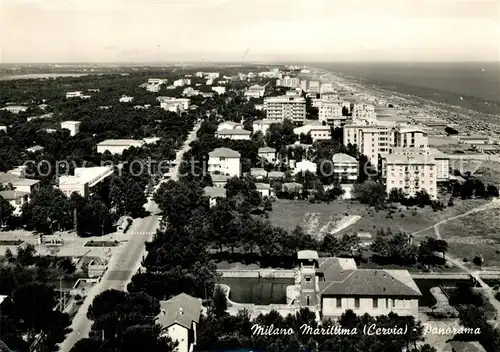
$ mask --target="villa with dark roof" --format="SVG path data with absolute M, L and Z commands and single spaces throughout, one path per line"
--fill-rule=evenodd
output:
M 392 312 L 402 316 L 413 316 L 418 317 L 418 299 L 422 294 L 407 270 L 358 269 L 355 262 L 352 258 L 319 258 L 316 251 L 300 251 L 297 258 L 301 264 L 300 270 L 301 274 L 300 306 L 318 307 L 324 318 L 338 318 L 347 310 L 351 309 L 358 315 L 368 314 L 372 316 L 386 315 Z
M 161 327 L 162 331 L 174 341 L 178 341 L 177 352 L 191 352 L 196 344 L 196 332 L 200 317 L 202 308 L 202 300 L 183 293 L 182 293 L 166 301 L 160 301 L 160 313 L 155 319 L 155 323 Z

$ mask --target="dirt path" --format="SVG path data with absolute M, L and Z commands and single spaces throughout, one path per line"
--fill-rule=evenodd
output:
M 479 212 L 495 208 L 500 206 L 500 198 L 496 198 L 491 201 L 491 202 L 481 206 L 477 207 L 466 212 L 462 214 L 457 215 L 440 221 L 430 226 L 420 230 L 413 233 L 412 234 L 413 236 L 431 229 L 444 224 L 450 221 L 463 217 Z
M 490 302 L 496 310 L 495 321 L 498 322 L 498 318 L 500 318 L 500 303 L 495 297 L 495 293 L 492 288 L 483 281 L 479 275 L 480 271 L 472 271 L 471 269 L 464 265 L 462 261 L 447 254 L 446 256 L 446 260 L 470 275 L 476 280 L 484 291 Z M 413 233 L 413 235 L 426 231 L 433 228 L 437 239 L 442 239 L 439 231 L 439 227 L 447 222 L 479 212 L 495 208 L 500 205 L 500 199 L 493 199 L 490 203 L 480 206 L 462 214 L 454 216 L 438 222 L 431 226 Z

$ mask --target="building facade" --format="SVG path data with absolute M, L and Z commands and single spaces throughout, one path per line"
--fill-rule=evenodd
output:
M 380 155 L 379 171 L 381 176 L 382 181 L 386 184 L 386 191 L 388 195 L 392 189 L 401 189 L 406 196 L 410 197 L 414 197 L 418 191 L 425 190 L 433 200 L 437 197 L 437 172 L 436 161 L 429 155 L 425 155 L 384 153 Z
M 343 183 L 351 183 L 356 181 L 358 177 L 358 173 L 359 165 L 358 161 L 353 157 L 349 155 L 341 153 L 336 153 L 332 158 L 334 175 L 336 179 Z
M 240 177 L 241 174 L 240 153 L 231 149 L 227 148 L 218 148 L 209 153 L 208 166 L 208 172 L 211 173 L 217 172 L 223 175 L 226 175 L 231 177 L 235 176 Z
M 62 129 L 66 129 L 70 131 L 70 136 L 75 136 L 79 131 L 79 130 L 81 123 L 80 121 L 63 121 L 65 122 L 61 122 L 61 127 Z
M 266 118 L 282 121 L 288 119 L 294 122 L 304 122 L 306 118 L 306 102 L 304 98 L 295 96 L 282 96 L 278 97 L 268 97 L 264 99 L 264 109 L 266 113 Z

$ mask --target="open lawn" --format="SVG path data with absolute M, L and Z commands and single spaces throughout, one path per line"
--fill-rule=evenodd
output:
M 442 211 L 434 212 L 430 207 L 416 208 L 399 207 L 388 219 L 388 210 L 376 211 L 354 201 L 336 201 L 329 204 L 311 204 L 306 201 L 277 200 L 273 205 L 273 210 L 269 215 L 269 219 L 274 226 L 281 226 L 289 230 L 301 225 L 309 233 L 319 238 L 333 231 L 342 219 L 346 218 L 346 215 L 351 216 L 357 215 L 361 217 L 358 221 L 337 233 L 340 236 L 346 233 L 356 233 L 363 232 L 374 233 L 380 228 L 405 231 L 411 233 L 427 228 L 438 222 L 465 212 L 486 203 L 486 200 L 479 199 L 465 201 L 455 200 L 455 206 L 446 208 Z M 432 229 L 416 236 L 422 238 L 433 233 Z
M 496 208 L 487 210 L 456 219 L 450 221 L 440 226 L 439 230 L 441 237 L 449 243 L 449 252 L 459 259 L 466 258 L 470 261 L 476 256 L 481 254 L 484 259 L 484 263 L 483 267 L 487 267 L 490 269 L 500 269 L 500 209 Z

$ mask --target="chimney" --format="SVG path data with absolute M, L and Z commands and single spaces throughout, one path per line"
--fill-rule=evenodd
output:
M 182 315 L 183 313 L 183 308 L 179 308 L 179 314 Z
M 163 308 L 161 311 L 161 315 L 165 315 L 166 313 L 166 312 Z

